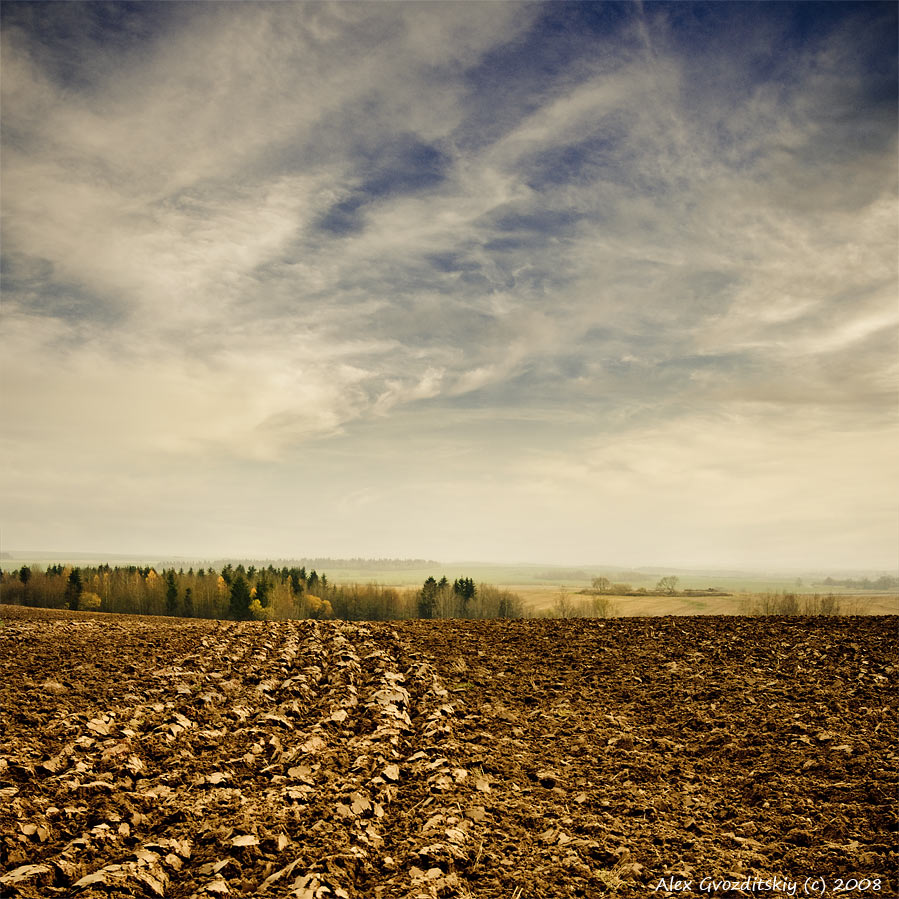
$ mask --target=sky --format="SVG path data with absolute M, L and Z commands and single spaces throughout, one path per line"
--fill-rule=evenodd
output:
M 899 566 L 897 83 L 896 3 L 393 3 L 13 3 L 2 3 L 0 410 L 0 548 L 267 559 L 312 556 L 886 570 Z

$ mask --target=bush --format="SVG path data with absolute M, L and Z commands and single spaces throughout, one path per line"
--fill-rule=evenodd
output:
M 597 594 L 586 600 L 575 601 L 569 596 L 563 592 L 555 600 L 550 616 L 563 619 L 574 618 L 607 618 L 616 617 L 618 613 L 618 606 L 609 595 Z
M 592 604 L 593 615 L 590 617 L 607 618 L 615 617 L 618 613 L 618 607 L 616 603 L 607 596 L 602 595 L 593 597 Z
M 249 612 L 253 620 L 272 620 L 274 616 L 272 608 L 263 606 L 258 599 L 254 598 L 250 603 L 249 608 Z

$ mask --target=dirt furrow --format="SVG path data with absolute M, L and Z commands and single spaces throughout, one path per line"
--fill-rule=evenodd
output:
M 897 659 L 894 619 L 666 619 L 582 622 L 221 623 L 105 616 L 36 620 L 25 610 L 1 628 L 0 889 L 5 897 L 249 895 L 418 899 L 668 894 L 660 879 L 854 877 L 880 883 L 879 895 L 895 895 Z

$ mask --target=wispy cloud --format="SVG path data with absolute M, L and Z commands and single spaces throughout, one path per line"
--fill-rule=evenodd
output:
M 819 489 L 847 466 L 858 474 L 833 507 L 840 521 L 877 521 L 845 559 L 882 563 L 895 557 L 895 529 L 882 514 L 897 474 L 880 453 L 857 465 L 868 444 L 882 444 L 896 424 L 897 241 L 895 11 L 882 4 L 373 4 L 356 3 L 73 5 L 16 3 L 3 7 L 3 405 L 8 537 L 13 543 L 104 544 L 118 532 L 84 509 L 103 484 L 163 481 L 209 508 L 243 475 L 271 502 L 303 482 L 330 526 L 315 551 L 388 554 L 588 557 L 594 541 L 574 533 L 600 527 L 587 516 L 550 543 L 545 527 L 497 537 L 526 513 L 533 484 L 558 485 L 552 471 L 575 473 L 576 491 L 559 488 L 558 505 L 575 508 L 578 495 L 648 510 L 659 489 L 713 472 L 697 489 L 735 499 L 707 509 L 721 535 L 709 561 L 728 557 L 726 541 L 743 546 L 742 495 L 776 498 L 793 477 L 796 518 L 811 522 L 796 556 L 812 561 L 821 506 L 797 486 L 813 480 L 803 461 L 811 432 L 829 446 L 813 475 Z M 442 515 L 441 540 L 424 546 L 410 482 L 435 505 L 481 496 L 481 528 L 460 511 Z M 783 461 L 780 480 L 754 474 L 724 434 L 734 427 L 755 447 Z M 180 537 L 198 550 L 266 541 L 226 516 L 229 525 L 206 543 L 189 528 Z M 643 558 L 664 557 L 673 506 L 649 531 Z M 277 535 L 288 519 L 270 510 L 274 555 L 313 531 Z M 172 552 L 161 505 L 141 538 Z M 390 507 L 392 549 L 374 543 L 370 524 Z M 418 454 L 453 465 L 452 478 L 427 480 Z M 391 447 L 376 468 L 383 509 L 370 502 L 373 448 Z M 596 448 L 614 445 L 635 461 L 626 469 Z M 55 500 L 31 503 L 52 482 Z M 682 439 L 710 431 L 720 440 Z

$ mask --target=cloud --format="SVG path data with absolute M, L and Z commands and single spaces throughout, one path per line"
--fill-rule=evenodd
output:
M 894 12 L 869 4 L 808 14 L 802 5 L 386 4 L 186 4 L 69 6 L 52 16 L 42 4 L 12 4 L 3 9 L 3 333 L 7 470 L 37 490 L 50 467 L 67 472 L 72 504 L 85 495 L 75 482 L 103 469 L 130 481 L 136 458 L 223 472 L 271 467 L 270 493 L 315 469 L 321 482 L 352 481 L 355 496 L 371 496 L 365 456 L 350 452 L 340 474 L 328 468 L 318 449 L 368 437 L 395 447 L 382 476 L 399 497 L 416 446 L 433 459 L 442 440 L 461 467 L 454 482 L 422 488 L 435 502 L 481 489 L 521 516 L 530 482 L 495 493 L 489 472 L 528 469 L 530 451 L 561 441 L 560 470 L 581 471 L 595 438 L 614 434 L 634 454 L 648 440 L 660 447 L 658 478 L 682 479 L 686 459 L 712 450 L 680 439 L 750 407 L 811 421 L 853 457 L 892 419 L 896 396 L 896 101 Z M 802 472 L 803 434 L 791 431 L 771 441 L 793 472 Z M 408 550 L 413 555 L 461 554 L 463 529 L 447 519 L 448 549 Z M 516 532 L 519 544 L 495 542 L 496 553 L 537 552 L 540 542 Z M 895 475 L 879 455 L 860 483 L 887 482 Z M 738 455 L 716 495 L 741 495 Z M 11 507 L 14 520 L 31 520 L 23 498 Z M 797 501 L 812 516 L 820 507 L 808 497 Z M 75 446 L 81 432 L 91 435 L 91 450 Z

